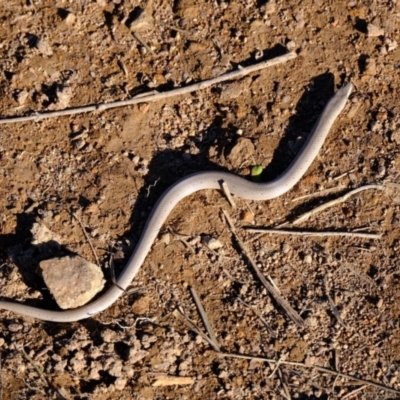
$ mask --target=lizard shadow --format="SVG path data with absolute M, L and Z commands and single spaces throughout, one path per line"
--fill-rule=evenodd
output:
M 130 255 L 138 240 L 151 210 L 162 193 L 172 184 L 190 173 L 209 170 L 229 170 L 222 166 L 230 163 L 225 161 L 233 146 L 237 143 L 236 126 L 224 123 L 223 115 L 215 118 L 213 122 L 196 137 L 187 139 L 184 146 L 178 150 L 161 150 L 156 153 L 148 167 L 148 173 L 145 178 L 145 183 L 139 191 L 130 219 L 132 228 L 123 234 L 120 239 L 130 238 L 130 245 L 122 249 L 126 257 Z M 264 170 L 262 180 L 267 182 L 283 173 L 299 149 L 301 143 L 297 140 L 298 136 L 307 136 L 326 102 L 333 95 L 333 78 L 331 74 L 322 74 L 311 81 L 297 105 L 293 116 L 289 118 L 287 127 L 283 136 L 274 153 L 272 161 Z M 44 286 L 43 280 L 32 273 L 37 268 L 38 259 L 43 257 L 35 257 L 35 252 L 42 253 L 39 249 L 30 244 L 31 239 L 30 228 L 37 216 L 34 212 L 18 213 L 15 234 L 0 235 L 1 258 L 6 261 L 9 257 L 9 249 L 15 246 L 20 246 L 24 257 L 16 257 L 12 260 L 17 266 L 21 273 L 23 280 L 30 286 L 40 290 L 43 294 L 43 299 L 30 301 L 30 304 L 44 308 L 57 309 L 54 301 Z M 52 257 L 64 255 L 70 253 L 67 248 L 50 243 Z M 216 149 L 215 156 L 212 161 L 209 158 L 210 149 Z M 116 269 L 117 276 L 124 264 L 120 263 Z M 258 137 L 249 137 L 252 141 L 256 142 Z

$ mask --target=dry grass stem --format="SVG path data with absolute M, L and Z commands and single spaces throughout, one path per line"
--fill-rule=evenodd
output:
M 101 111 L 119 107 L 123 107 L 141 103 L 154 102 L 204 89 L 221 82 L 227 81 L 240 78 L 251 73 L 283 63 L 293 59 L 297 57 L 296 52 L 290 52 L 281 56 L 268 60 L 246 67 L 241 67 L 237 70 L 229 72 L 218 77 L 207 80 L 191 85 L 166 92 L 158 93 L 153 93 L 149 95 L 144 95 L 137 96 L 131 99 L 91 105 L 57 111 L 53 112 L 37 113 L 30 116 L 7 118 L 0 119 L 0 124 L 14 123 L 19 122 L 32 121 L 36 122 L 45 119 L 90 112 Z
M 22 354 L 26 360 L 30 363 L 35 370 L 39 376 L 39 377 L 49 388 L 52 391 L 63 400 L 68 400 L 68 397 L 67 397 L 60 392 L 60 390 L 62 391 L 66 391 L 62 389 L 64 388 L 58 388 L 53 385 L 47 378 L 44 374 L 42 370 L 33 360 L 26 352 L 22 346 L 21 349 Z
M 340 179 L 346 176 L 350 173 L 355 171 L 356 169 L 357 168 L 353 168 L 339 175 L 334 177 L 332 180 L 335 181 Z
M 395 394 L 400 395 L 400 391 L 382 384 L 355 377 L 353 376 L 336 371 L 334 371 L 324 367 L 316 365 L 307 365 L 303 363 L 295 362 L 280 360 L 279 361 L 262 357 L 245 355 L 240 354 L 224 353 L 217 354 L 221 357 L 227 357 L 245 359 L 252 360 L 256 360 L 262 362 L 271 363 L 275 364 L 279 362 L 282 365 L 286 365 L 308 369 L 314 369 L 320 372 L 327 373 L 333 375 L 337 375 L 344 378 L 360 383 L 364 385 L 369 385 L 386 391 Z
M 370 239 L 380 239 L 382 235 L 378 234 L 369 233 L 349 232 L 321 232 L 303 231 L 283 230 L 279 229 L 257 228 L 244 228 L 249 232 L 253 233 L 272 234 L 280 234 L 298 236 L 320 236 L 318 237 L 335 236 L 356 237 Z M 256 239 L 264 235 L 257 235 Z
M 148 52 L 154 55 L 156 54 L 151 48 L 141 37 L 138 33 L 134 32 L 132 32 L 132 36 L 144 47 L 145 47 Z
M 305 213 L 291 222 L 291 225 L 299 224 L 307 220 L 312 216 L 326 209 L 334 206 L 348 200 L 348 198 L 362 191 L 374 189 L 377 190 L 383 190 L 386 188 L 382 185 L 376 185 L 372 184 L 357 188 L 338 198 L 323 204 Z
M 183 311 L 179 310 L 175 310 L 172 314 L 178 319 L 185 323 L 188 327 L 203 338 L 206 342 L 210 344 L 210 346 L 214 348 L 217 352 L 215 344 L 206 334 L 204 334 L 195 324 Z
M 96 252 L 92 243 L 87 233 L 83 224 L 77 215 L 76 212 L 72 212 L 73 217 L 77 220 L 87 241 L 91 249 L 96 261 L 98 267 L 99 265 L 100 267 L 100 262 Z
M 226 182 L 224 180 L 221 184 L 222 189 L 228 201 L 233 209 L 237 208 L 236 207 L 236 205 L 231 194 L 229 190 L 229 188 Z
M 195 379 L 188 377 L 170 376 L 166 376 L 164 377 L 160 377 L 151 385 L 155 387 L 160 386 L 183 385 L 191 385 L 195 383 Z
M 295 202 L 299 201 L 318 196 L 324 196 L 328 194 L 334 193 L 345 189 L 348 186 L 342 185 L 336 187 L 327 189 L 317 192 L 315 192 L 292 199 L 291 202 Z
M 197 308 L 205 326 L 209 336 L 211 340 L 214 344 L 213 348 L 216 349 L 220 349 L 220 347 L 217 339 L 215 335 L 213 330 L 206 313 L 202 305 L 199 297 L 197 293 L 193 287 L 190 287 L 190 291 L 192 295 L 195 302 Z
M 275 332 L 273 330 L 268 323 L 256 309 L 241 299 L 242 298 L 237 297 L 236 299 L 246 307 L 252 310 L 255 315 L 257 315 L 257 316 L 264 325 L 268 331 L 270 335 L 274 338 L 276 338 L 277 337 Z
M 364 385 L 352 391 L 341 397 L 342 400 L 347 399 L 348 399 L 354 396 L 358 393 L 363 390 L 368 386 L 366 385 Z
M 240 238 L 236 232 L 234 225 L 228 213 L 224 210 L 222 210 L 228 225 L 242 252 L 245 256 L 249 262 L 253 269 L 259 279 L 275 300 L 281 307 L 286 313 L 289 318 L 300 327 L 304 327 L 304 320 L 300 316 L 290 305 L 279 293 L 266 279 L 263 275 L 260 270 L 257 266 L 250 253 L 245 246 L 244 242 Z
M 2 366 L 1 353 L 0 355 L 0 400 L 2 400 L 3 396 L 3 387 L 2 370 Z
M 347 329 L 347 327 L 344 323 L 340 316 L 339 312 L 336 305 L 335 304 L 329 293 L 329 290 L 327 282 L 325 278 L 324 279 L 324 284 L 326 295 L 327 297 L 332 310 L 332 312 L 335 317 L 340 324 L 341 325 L 346 329 Z

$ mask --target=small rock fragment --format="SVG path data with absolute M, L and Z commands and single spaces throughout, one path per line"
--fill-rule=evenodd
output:
M 34 223 L 31 229 L 32 239 L 32 244 L 37 245 L 48 242 L 54 242 L 61 243 L 61 237 L 48 229 L 44 224 L 38 223 Z
M 17 100 L 19 104 L 20 105 L 24 105 L 26 102 L 29 96 L 29 92 L 25 91 L 27 90 L 23 90 L 19 92 L 17 96 Z
M 151 16 L 143 9 L 139 8 L 137 8 L 136 13 L 136 18 L 135 18 L 131 21 L 129 26 L 132 31 L 139 32 L 149 30 L 153 28 L 153 20 Z
M 383 36 L 384 34 L 384 30 L 371 23 L 368 23 L 367 28 L 367 33 L 368 37 L 374 37 Z
M 388 52 L 390 52 L 394 50 L 398 47 L 398 45 L 397 41 L 393 39 L 393 40 L 389 38 L 386 38 L 385 41 L 386 48 Z
M 86 366 L 85 355 L 84 351 L 80 350 L 82 351 L 78 351 L 72 359 L 71 359 L 69 363 L 72 369 L 75 373 L 80 373 Z
M 143 315 L 147 313 L 149 311 L 151 299 L 149 296 L 144 296 L 135 301 L 131 308 L 133 313 L 137 315 Z
M 305 25 L 305 20 L 303 14 L 303 12 L 298 12 L 298 13 L 294 15 L 294 18 L 297 23 L 297 24 L 296 28 L 300 29 L 304 27 Z
M 170 244 L 171 239 L 171 235 L 168 233 L 166 233 L 162 235 L 159 241 L 160 243 L 164 243 L 166 245 Z
M 15 333 L 21 331 L 23 327 L 21 324 L 11 324 L 8 326 L 8 330 L 13 333 Z
M 114 382 L 114 386 L 116 390 L 123 390 L 125 387 L 127 383 L 127 379 L 123 378 L 119 378 Z
M 42 55 L 49 56 L 51 56 L 53 53 L 52 49 L 48 41 L 41 39 L 38 38 L 35 44 L 36 47 Z
M 141 349 L 136 346 L 130 348 L 128 354 L 129 364 L 133 364 L 141 360 L 148 355 L 148 351 L 144 350 Z
M 270 0 L 264 5 L 266 14 L 271 14 L 275 12 L 276 10 L 276 5 L 275 0 Z
M 73 25 L 76 19 L 76 15 L 70 12 L 69 12 L 64 21 L 69 25 Z
M 243 222 L 248 223 L 252 223 L 254 220 L 254 215 L 251 211 L 247 210 L 243 210 L 240 217 L 242 221 Z
M 115 377 L 117 378 L 121 377 L 122 373 L 122 365 L 123 367 L 121 360 L 115 359 L 105 368 L 110 375 Z
M 292 51 L 296 48 L 296 45 L 294 41 L 292 40 L 291 40 L 287 42 L 286 45 L 287 50 Z
M 395 130 L 395 131 L 391 133 L 391 140 L 397 144 L 400 145 L 400 129 L 399 129 Z
M 310 264 L 312 263 L 312 256 L 310 254 L 306 254 L 308 255 L 305 255 L 304 260 L 305 263 Z
M 286 254 L 290 251 L 291 248 L 289 244 L 285 243 L 284 243 L 282 247 L 282 251 L 285 255 Z
M 118 337 L 117 332 L 114 331 L 110 329 L 106 329 L 101 332 L 101 336 L 104 342 L 109 343 L 113 343 L 118 340 Z
M 209 236 L 203 236 L 202 239 L 202 243 L 207 246 L 210 250 L 216 250 L 223 247 L 223 245 L 220 241 Z
M 101 269 L 96 265 L 91 263 L 79 256 L 55 258 L 41 262 L 39 266 L 44 280 L 51 293 L 55 299 L 60 308 L 65 309 L 75 308 L 85 304 L 94 297 L 97 293 L 103 289 L 105 282 Z
M 365 65 L 365 75 L 375 76 L 377 72 L 376 60 L 372 58 L 367 58 Z

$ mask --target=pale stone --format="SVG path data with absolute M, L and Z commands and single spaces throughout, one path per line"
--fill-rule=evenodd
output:
M 63 309 L 67 309 L 76 308 L 85 304 L 93 298 L 97 293 L 103 289 L 105 282 L 101 269 L 97 266 L 78 256 L 68 256 L 61 258 L 55 258 L 41 262 L 40 267 L 41 273 L 46 284 L 57 303 Z

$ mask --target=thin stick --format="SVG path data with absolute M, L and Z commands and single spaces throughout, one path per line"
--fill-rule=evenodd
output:
M 183 321 L 192 330 L 204 339 L 212 347 L 217 351 L 215 345 L 215 343 L 195 325 L 193 321 L 185 314 L 180 310 L 174 310 L 172 314 L 178 319 Z
M 339 312 L 336 305 L 335 304 L 329 293 L 329 290 L 327 282 L 325 278 L 322 280 L 324 281 L 324 285 L 327 297 L 332 310 L 332 312 L 339 323 L 346 329 L 347 329 L 347 327 L 344 323 L 340 316 Z
M 332 179 L 333 181 L 338 180 L 344 177 L 350 173 L 356 170 L 356 168 L 352 168 L 354 169 L 351 169 L 337 176 Z
M 372 189 L 383 190 L 386 188 L 382 185 L 377 185 L 371 184 L 373 185 L 368 185 L 357 188 L 338 198 L 328 202 L 322 205 L 317 207 L 310 211 L 305 213 L 290 223 L 293 225 L 295 225 L 305 221 L 313 215 L 322 211 L 326 209 L 334 206 L 340 203 L 347 201 L 349 197 L 354 195 L 362 191 Z
M 304 327 L 304 320 L 300 316 L 290 305 L 278 292 L 265 278 L 256 264 L 251 255 L 240 238 L 236 232 L 234 225 L 228 214 L 225 210 L 222 210 L 231 231 L 243 253 L 249 262 L 257 276 L 265 287 L 273 297 L 286 313 L 288 317 L 300 327 Z
M 228 201 L 233 209 L 237 208 L 236 207 L 236 205 L 231 194 L 229 190 L 229 188 L 226 182 L 224 180 L 221 184 L 222 189 Z
M 268 331 L 270 335 L 274 338 L 276 338 L 277 337 L 275 333 L 268 323 L 256 309 L 244 301 L 239 297 L 237 297 L 236 300 L 237 300 L 245 306 L 253 311 L 256 315 L 262 322 Z
M 3 384 L 2 373 L 1 354 L 0 355 L 0 386 L 1 384 L 0 393 L 0 400 L 2 400 L 3 396 Z
M 75 212 L 72 212 L 73 217 L 77 220 L 81 228 L 83 233 L 90 246 L 97 263 L 97 266 L 100 266 L 100 262 L 98 258 L 97 254 L 91 241 L 87 233 L 83 224 Z
M 366 385 L 364 385 L 352 391 L 341 397 L 342 400 L 347 399 L 353 396 L 363 390 L 368 386 Z
M 66 398 L 60 391 L 60 389 L 53 385 L 50 381 L 44 374 L 42 370 L 32 359 L 26 352 L 23 347 L 21 347 L 21 351 L 26 360 L 31 364 L 39 376 L 40 379 L 47 385 L 58 395 L 63 399 L 67 399 Z
M 46 379 L 43 375 L 43 371 L 41 369 L 32 359 L 26 352 L 22 346 L 21 351 L 23 355 L 26 359 L 33 367 L 41 379 L 42 379 L 47 385 L 48 383 Z
M 258 228 L 244 228 L 249 232 L 253 233 L 274 234 L 284 234 L 296 236 L 318 236 L 322 237 L 329 236 L 338 236 L 355 237 L 371 239 L 380 239 L 382 235 L 378 234 L 367 233 L 349 232 L 322 232 L 302 231 L 282 230 L 278 229 Z M 263 235 L 257 235 L 257 239 Z
M 216 349 L 220 349 L 218 341 L 215 335 L 206 313 L 202 305 L 199 297 L 197 293 L 193 287 L 190 287 L 190 291 L 196 304 L 198 310 L 205 326 L 207 331 L 210 338 L 214 344 L 213 348 Z M 221 350 L 216 350 L 219 351 Z
M 127 106 L 146 102 L 153 102 L 196 91 L 201 90 L 221 82 L 240 78 L 254 72 L 280 64 L 298 57 L 295 52 L 290 52 L 281 56 L 262 62 L 246 67 L 242 67 L 237 70 L 229 72 L 218 77 L 207 80 L 184 87 L 161 93 L 152 93 L 148 96 L 137 96 L 131 99 L 91 105 L 52 112 L 36 113 L 30 116 L 6 118 L 0 120 L 0 124 L 30 121 L 39 121 L 44 119 L 97 111 L 102 111 L 114 108 Z
M 305 195 L 292 199 L 291 202 L 295 202 L 306 199 L 312 197 L 318 196 L 322 196 L 339 191 L 344 189 L 347 187 L 344 185 L 340 185 L 340 186 L 322 190 L 319 192 L 315 192 Z
M 285 394 L 284 398 L 285 396 L 287 400 L 291 400 L 292 398 L 289 391 L 286 381 L 286 380 L 280 369 L 278 367 L 278 375 L 282 385 Z
M 308 369 L 315 369 L 318 371 L 326 373 L 333 375 L 338 375 L 344 378 L 358 382 L 364 385 L 368 385 L 391 392 L 391 393 L 400 394 L 400 391 L 390 387 L 371 381 L 359 378 L 346 374 L 336 371 L 334 371 L 324 367 L 316 365 L 307 365 L 303 363 L 280 360 L 279 361 L 280 364 L 288 365 Z M 262 357 L 244 355 L 240 354 L 222 353 L 217 354 L 222 357 L 228 357 L 244 359 L 253 360 L 270 363 L 278 364 L 277 360 L 270 359 Z
M 132 32 L 133 37 L 143 46 L 145 47 L 147 51 L 154 55 L 155 55 L 155 53 L 147 44 L 141 37 L 140 35 L 134 32 Z

